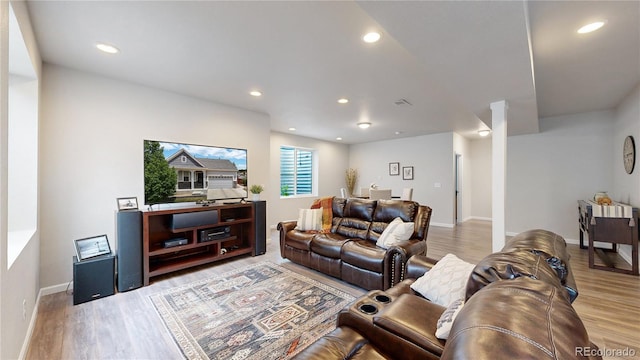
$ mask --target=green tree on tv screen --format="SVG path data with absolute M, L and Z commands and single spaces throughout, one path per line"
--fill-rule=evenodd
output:
M 157 141 L 151 141 L 145 140 L 144 145 L 144 169 L 145 201 L 146 204 L 153 204 L 171 202 L 170 197 L 174 195 L 177 183 L 177 175 L 175 170 L 169 166 L 163 154 L 163 149 Z

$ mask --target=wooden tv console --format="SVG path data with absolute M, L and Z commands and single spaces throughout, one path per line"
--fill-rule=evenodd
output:
M 143 278 L 145 286 L 149 284 L 150 278 L 160 275 L 229 258 L 249 254 L 255 255 L 255 216 L 254 203 L 246 203 L 214 205 L 164 210 L 148 211 L 143 212 Z M 180 227 L 185 223 L 177 221 L 178 217 L 182 218 L 189 217 L 188 213 L 200 218 L 199 223 L 193 226 Z M 169 247 L 165 247 L 165 241 L 182 239 L 186 244 Z M 210 231 L 216 235 L 209 238 L 203 238 L 201 230 L 217 229 Z M 229 227 L 227 232 L 223 231 L 225 227 Z

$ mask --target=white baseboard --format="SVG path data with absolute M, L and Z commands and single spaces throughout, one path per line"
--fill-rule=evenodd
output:
M 454 226 L 454 224 L 440 223 L 436 223 L 432 222 L 431 221 L 430 226 L 444 227 L 449 228 L 453 228 Z
M 68 282 L 70 283 L 65 283 L 51 286 L 40 289 L 40 293 L 43 297 L 44 296 L 56 293 L 63 292 L 68 290 L 73 289 L 73 282 Z
M 632 264 L 632 259 L 631 246 L 627 246 L 623 247 L 619 247 L 619 251 L 618 252 L 621 257 L 627 262 L 630 264 Z
M 492 218 L 488 217 L 481 217 L 475 216 L 471 216 L 464 219 L 463 222 L 469 220 L 473 220 L 488 221 L 492 221 Z
M 60 292 L 64 292 L 73 288 L 73 283 L 71 282 L 69 283 L 56 285 L 40 289 L 35 303 L 29 324 L 18 359 L 22 360 L 26 358 L 27 353 L 33 333 L 37 319 L 38 312 L 41 298 L 44 296 Z
M 619 246 L 618 253 L 624 260 L 630 264 L 632 264 L 632 260 L 631 247 L 629 246 Z M 611 243 L 601 242 L 596 241 L 594 244 L 597 247 L 608 249 L 612 248 L 613 245 Z M 580 241 L 575 239 L 564 239 L 569 244 L 580 245 Z M 585 239 L 585 245 L 587 245 L 587 239 Z
M 42 295 L 42 289 L 38 294 L 33 310 L 30 321 L 28 326 L 18 359 L 22 360 L 26 358 L 27 353 L 35 326 L 36 321 L 41 297 Z
M 579 245 L 579 240 L 573 239 L 569 239 L 565 238 L 566 243 L 569 244 L 575 245 Z
M 611 249 L 612 247 L 612 243 L 602 242 L 597 241 L 593 244 L 597 247 L 607 249 Z M 565 238 L 566 243 L 569 244 L 576 245 L 580 245 L 580 241 L 576 239 L 567 239 Z M 586 238 L 585 241 L 585 245 L 588 245 L 588 242 Z
M 596 241 L 594 244 L 595 246 L 603 248 L 611 248 L 611 243 L 601 242 Z M 577 239 L 572 239 L 564 238 L 566 243 L 568 244 L 575 245 L 580 245 L 580 241 Z M 588 245 L 587 242 L 586 238 L 585 241 L 585 245 Z

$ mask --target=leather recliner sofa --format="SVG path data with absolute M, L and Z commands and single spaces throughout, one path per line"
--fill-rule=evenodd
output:
M 371 200 L 352 198 L 347 199 L 335 197 L 332 202 L 332 222 L 331 231 L 327 233 L 307 232 L 296 230 L 296 221 L 280 222 L 277 227 L 280 232 L 280 244 L 281 256 L 297 263 L 369 290 L 376 289 L 386 289 L 403 280 L 406 260 L 416 254 L 426 255 L 426 241 L 432 209 L 413 201 L 395 200 Z M 414 232 L 409 240 L 386 249 L 376 246 L 376 242 L 388 224 L 399 216 L 405 222 L 414 222 Z
M 410 286 L 416 279 L 435 266 L 435 261 L 424 256 L 414 256 L 407 261 L 407 279 L 385 291 L 371 291 L 338 313 L 337 328 L 314 343 L 297 355 L 296 359 L 547 359 L 601 359 L 601 352 L 589 339 L 586 329 L 571 304 L 578 294 L 569 264 L 569 257 L 564 239 L 556 234 L 543 230 L 532 230 L 520 234 L 509 240 L 501 251 L 487 256 L 474 267 L 467 281 L 465 303 L 454 319 L 447 341 L 435 337 L 437 322 L 446 308 L 433 303 L 416 293 Z

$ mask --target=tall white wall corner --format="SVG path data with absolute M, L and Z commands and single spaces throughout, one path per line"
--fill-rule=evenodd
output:
M 504 247 L 506 236 L 506 170 L 507 116 L 508 104 L 506 100 L 501 100 L 490 104 L 490 108 L 492 112 L 492 216 L 493 220 L 492 227 L 492 251 L 495 252 Z

